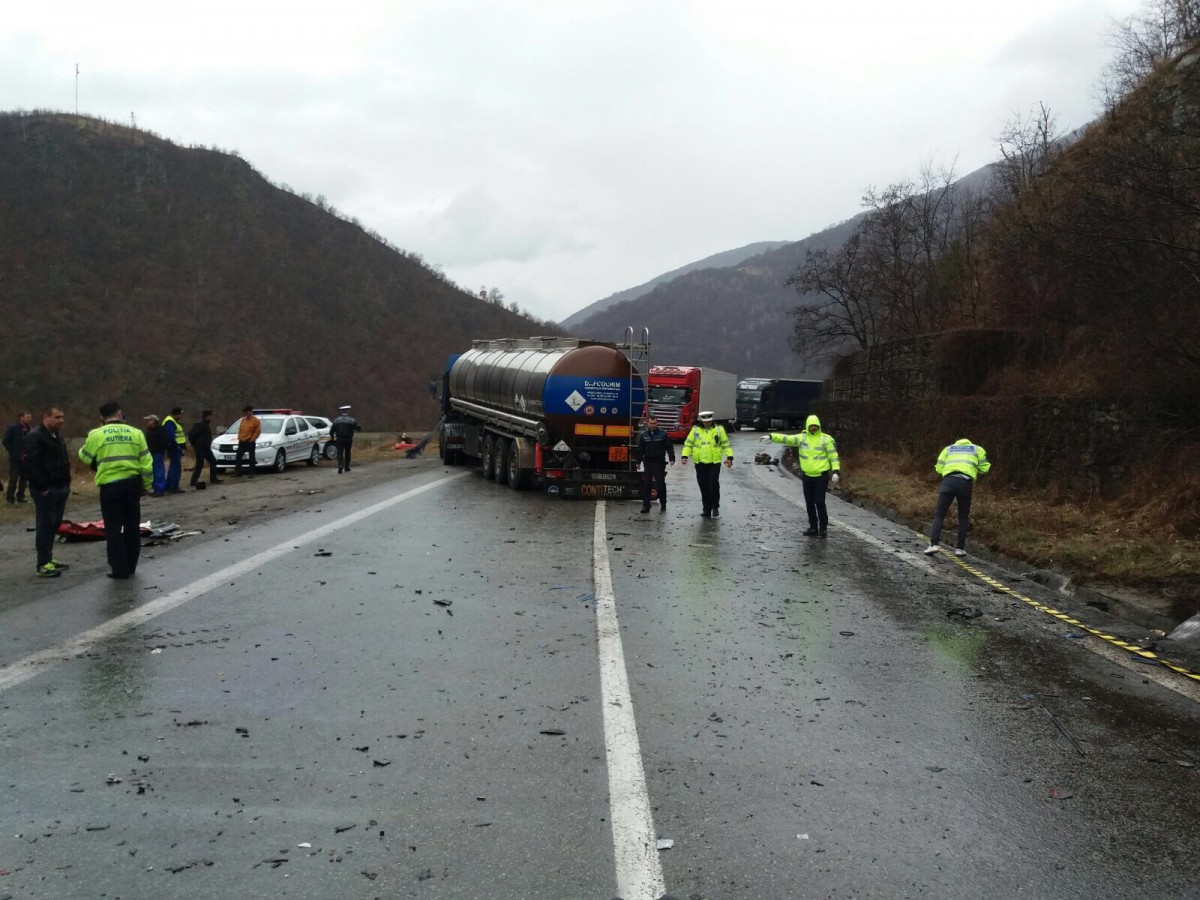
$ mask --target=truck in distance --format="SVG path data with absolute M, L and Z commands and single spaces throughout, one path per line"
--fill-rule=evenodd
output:
M 802 427 L 807 417 L 812 411 L 812 405 L 819 397 L 824 383 L 818 380 L 788 379 L 771 379 L 759 388 L 760 398 L 753 425 L 756 431 L 766 431 L 770 429 L 796 430 Z
M 747 377 L 738 382 L 736 389 L 736 417 L 735 428 L 754 428 L 761 403 L 761 395 L 763 386 L 770 383 L 773 379 L 758 377 Z
M 673 440 L 684 440 L 701 411 L 712 411 L 716 422 L 733 429 L 736 419 L 736 375 L 707 367 L 681 366 L 652 366 L 648 375 L 646 417 L 653 416 Z

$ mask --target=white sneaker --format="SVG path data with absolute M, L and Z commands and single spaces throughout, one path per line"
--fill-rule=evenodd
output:
M 954 555 L 957 557 L 965 557 L 966 553 L 965 549 L 959 548 L 954 549 Z
M 931 544 L 922 552 L 926 555 L 931 555 L 937 553 L 939 549 L 938 545 Z

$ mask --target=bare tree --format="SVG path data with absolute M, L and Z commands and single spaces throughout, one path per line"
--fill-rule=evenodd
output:
M 1200 37 L 1200 0 L 1148 0 L 1144 10 L 1114 23 L 1109 37 L 1116 54 L 1104 71 L 1101 88 L 1106 108 L 1111 109 L 1116 102 L 1132 90 L 1161 63 L 1172 58 Z
M 880 321 L 884 313 L 871 274 L 863 262 L 863 234 L 857 230 L 842 246 L 832 253 L 824 250 L 807 252 L 804 265 L 786 282 L 802 295 L 816 295 L 817 302 L 802 304 L 793 310 L 793 328 L 789 343 L 800 356 L 811 358 L 850 347 L 864 349 L 876 343 L 880 329 Z
M 1033 184 L 1034 180 L 1044 173 L 1057 154 L 1061 152 L 1063 135 L 1058 130 L 1055 117 L 1044 103 L 1039 103 L 1036 111 L 1032 110 L 1024 117 L 1016 116 L 1006 123 L 999 137 L 999 142 L 1002 161 L 997 164 L 997 188 L 1004 198 L 1016 199 Z

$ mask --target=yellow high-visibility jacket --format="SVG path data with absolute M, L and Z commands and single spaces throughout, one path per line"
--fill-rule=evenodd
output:
M 985 449 L 967 439 L 959 439 L 953 444 L 949 445 L 942 450 L 935 467 L 939 475 L 962 474 L 974 480 L 981 474 L 985 474 L 991 469 Z
M 133 477 L 140 476 L 144 487 L 148 489 L 152 483 L 152 461 L 143 432 L 121 421 L 112 421 L 90 431 L 77 456 L 86 464 L 95 467 L 95 484 L 101 485 Z
M 730 442 L 723 426 L 717 423 L 707 429 L 696 423 L 689 433 L 684 443 L 682 453 L 683 458 L 692 458 L 695 463 L 721 463 L 724 458 L 732 459 L 733 455 Z
M 821 431 L 819 418 L 815 415 L 810 415 L 806 421 L 805 430 L 799 434 L 789 435 L 774 433 L 769 434 L 771 441 L 795 448 L 802 473 L 809 476 L 818 476 L 827 471 L 840 472 L 840 464 L 835 441 L 832 436 Z M 815 424 L 818 429 L 816 434 L 809 434 L 808 427 Z

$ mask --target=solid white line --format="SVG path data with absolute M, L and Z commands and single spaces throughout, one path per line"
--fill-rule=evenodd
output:
M 617 615 L 606 541 L 605 504 L 601 501 L 596 504 L 594 532 L 594 594 L 596 601 L 597 630 L 603 716 L 610 795 L 610 814 L 614 845 L 618 894 L 624 900 L 656 900 L 665 893 L 665 883 L 658 854 L 656 834 L 646 784 Z
M 406 500 L 468 474 L 464 472 L 446 477 L 379 502 L 268 549 L 187 585 L 127 613 L 109 620 L 62 643 L 30 655 L 0 670 L 0 693 L 20 684 L 48 668 L 86 652 L 98 643 L 153 619 L 240 576 L 253 571 L 303 546 Z

